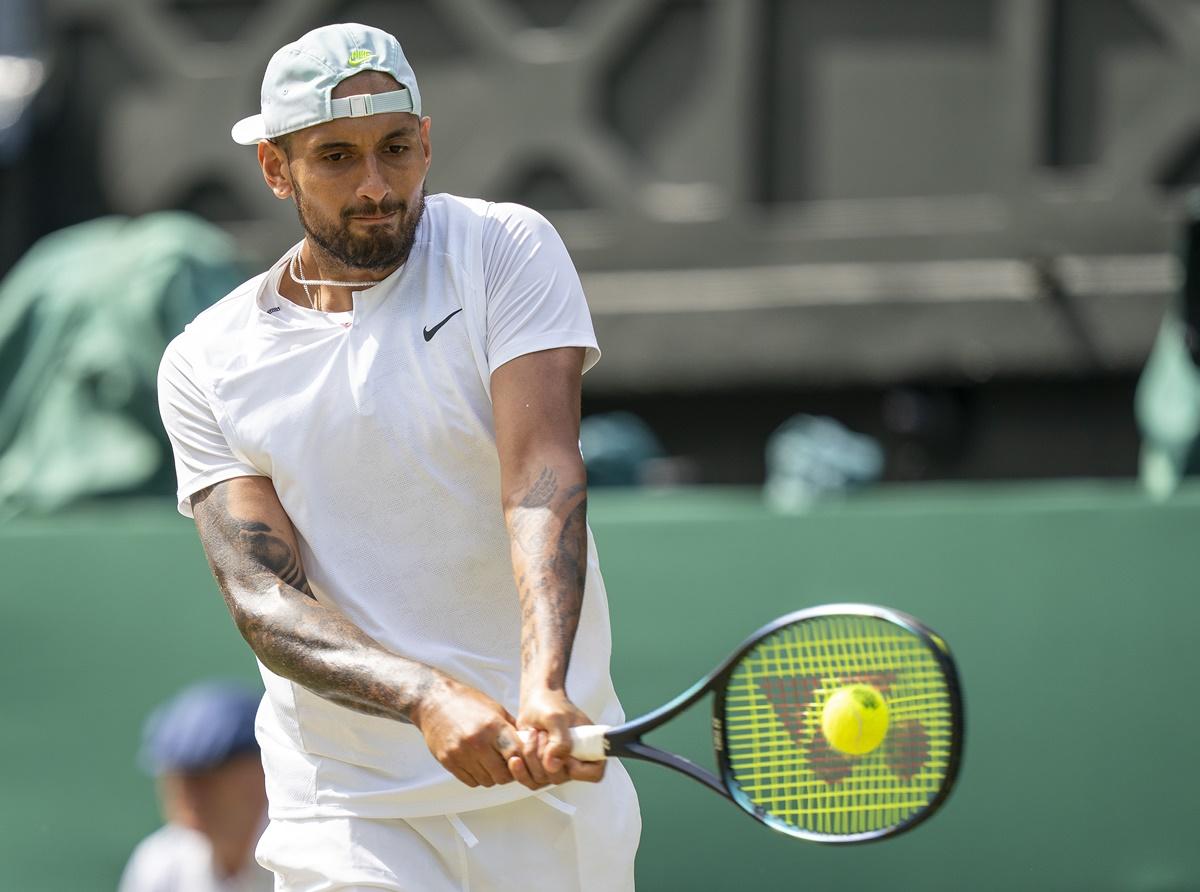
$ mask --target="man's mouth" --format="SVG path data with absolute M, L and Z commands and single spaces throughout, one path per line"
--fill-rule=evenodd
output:
M 386 214 L 366 215 L 356 215 L 349 217 L 352 220 L 369 223 L 381 223 L 391 221 L 396 217 L 398 212 L 394 211 Z

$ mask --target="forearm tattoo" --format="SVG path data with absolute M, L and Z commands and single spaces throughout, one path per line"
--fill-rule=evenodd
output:
M 538 477 L 530 487 L 520 504 L 524 508 L 531 508 L 544 507 L 550 503 L 557 490 L 557 474 L 552 468 L 544 467 Z
M 515 574 L 521 606 L 522 622 L 521 654 L 523 667 L 527 669 L 537 664 L 549 670 L 555 683 L 563 684 L 580 616 L 587 569 L 586 484 L 581 482 L 561 488 L 556 470 L 548 466 L 543 468 L 509 516 Z
M 195 521 L 213 573 L 239 631 L 262 662 L 275 673 L 293 681 L 334 702 L 363 713 L 407 721 L 409 711 L 427 694 L 437 679 L 436 671 L 425 665 L 407 660 L 386 650 L 338 612 L 317 601 L 306 578 L 299 555 L 287 537 L 263 521 L 237 517 L 230 508 L 227 485 L 218 484 L 198 492 L 191 498 Z

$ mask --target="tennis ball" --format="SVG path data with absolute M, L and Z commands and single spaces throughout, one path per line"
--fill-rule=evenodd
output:
M 881 693 L 871 685 L 859 683 L 842 687 L 829 696 L 824 705 L 822 715 L 822 730 L 829 745 L 837 751 L 850 755 L 864 755 L 874 751 L 882 742 L 888 730 L 888 706 Z

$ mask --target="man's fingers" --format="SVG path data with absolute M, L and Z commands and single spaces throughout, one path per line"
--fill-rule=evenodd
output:
M 568 726 L 564 718 L 550 724 L 546 727 L 547 739 L 543 752 L 543 764 L 548 775 L 555 775 L 562 772 L 564 761 L 570 757 L 571 745 Z
M 546 786 L 551 782 L 542 763 L 540 751 L 544 743 L 545 733 L 535 730 L 530 730 L 523 735 L 521 754 L 525 765 L 531 778 L 538 788 Z
M 495 784 L 503 785 L 512 781 L 513 777 L 507 766 L 507 760 L 500 754 L 493 750 L 480 755 L 480 767 L 487 774 L 489 782 L 484 786 L 491 786 Z
M 565 762 L 569 757 L 570 748 L 569 735 L 565 743 L 565 753 L 563 743 L 556 749 L 552 736 L 548 733 L 542 735 L 543 743 L 540 749 L 541 763 L 546 775 L 547 782 L 551 784 L 559 784 L 564 783 L 570 779 L 566 771 Z
M 488 788 L 505 781 L 498 781 L 492 766 L 488 761 L 489 756 L 499 763 L 504 762 L 495 751 L 486 752 L 475 750 L 477 751 L 464 751 L 455 762 L 457 767 L 469 774 L 474 780 L 478 786 Z M 505 766 L 501 772 L 501 776 L 507 776 L 507 769 Z
M 598 782 L 604 777 L 606 761 L 583 761 L 572 758 L 568 758 L 564 764 L 564 770 L 569 779 L 590 782 Z
M 562 759 L 550 756 L 550 735 L 544 731 L 527 730 L 522 733 L 522 744 L 524 761 L 532 779 L 537 783 L 538 787 L 564 783 L 570 779 Z M 546 767 L 547 761 L 552 758 L 559 767 L 555 770 L 549 772 Z
M 507 766 L 514 779 L 531 790 L 535 790 L 539 789 L 544 785 L 537 782 L 533 777 L 527 765 L 527 761 L 520 756 L 512 756 L 507 761 Z
M 457 778 L 469 787 L 492 786 L 490 779 L 476 765 L 459 762 L 442 764 Z
M 544 784 L 539 783 L 529 770 L 525 753 L 527 746 L 524 740 L 514 727 L 502 729 L 497 737 L 495 747 L 503 760 L 510 779 L 514 779 L 526 786 L 535 789 Z

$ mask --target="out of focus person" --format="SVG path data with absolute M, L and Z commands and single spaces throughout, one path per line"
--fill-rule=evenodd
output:
M 1165 499 L 1177 490 L 1185 477 L 1200 474 L 1200 189 L 1188 195 L 1176 253 L 1181 279 L 1179 287 L 1168 306 L 1154 345 L 1139 380 L 1135 403 L 1135 411 L 1142 440 L 1140 456 L 1140 478 L 1145 489 L 1154 498 Z
M 260 696 L 234 684 L 209 682 L 188 687 L 152 713 L 144 726 L 140 762 L 155 777 L 166 824 L 137 845 L 122 875 L 118 892 L 264 892 L 273 888 L 272 874 L 257 865 L 253 857 L 255 846 L 266 824 L 266 799 L 263 769 L 253 727 Z
M 581 420 L 579 438 L 586 466 L 588 486 L 636 486 L 645 483 L 646 470 L 654 461 L 663 459 L 664 449 L 654 432 L 643 420 L 629 412 L 612 412 L 588 416 Z
M 880 445 L 869 436 L 853 432 L 833 418 L 799 414 L 787 420 L 769 436 L 766 451 L 767 478 L 764 492 L 767 503 L 776 511 L 799 512 L 807 509 L 820 499 L 848 492 L 874 483 L 882 476 L 885 456 Z

